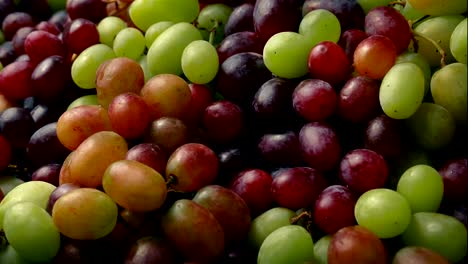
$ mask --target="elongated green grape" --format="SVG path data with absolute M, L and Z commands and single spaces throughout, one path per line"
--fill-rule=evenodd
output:
M 73 81 L 81 88 L 90 89 L 95 88 L 96 76 L 97 70 L 102 63 L 106 61 L 116 57 L 114 51 L 108 46 L 104 44 L 96 44 L 89 47 L 82 52 L 78 56 L 74 61 L 71 68 L 71 73 Z
M 93 94 L 89 95 L 87 95 L 80 97 L 76 99 L 68 106 L 67 110 L 71 109 L 78 106 L 85 105 L 99 105 L 98 98 L 97 100 L 97 95 Z
M 413 214 L 411 222 L 405 231 L 402 235 L 403 242 L 409 246 L 421 246 L 433 250 L 448 259 L 452 263 L 459 263 L 467 253 L 467 230 L 463 224 L 457 219 L 451 216 L 438 213 L 428 212 L 419 212 Z
M 434 46 L 434 44 L 424 38 L 428 38 L 436 42 L 446 53 L 446 63 L 454 62 L 455 59 L 450 51 L 450 40 L 452 33 L 456 27 L 464 18 L 462 15 L 450 15 L 448 16 L 441 16 L 428 18 L 419 24 L 414 28 L 415 38 L 418 44 L 418 50 L 417 52 L 424 56 L 432 67 L 440 66 L 440 61 L 441 57 L 438 50 Z M 425 36 L 423 37 L 417 35 L 419 35 Z
M 175 24 L 174 22 L 170 21 L 160 21 L 150 26 L 145 33 L 145 37 L 146 43 L 147 48 L 151 47 L 151 45 L 158 36 L 164 31 L 171 26 Z
M 198 28 L 200 28 L 205 40 L 210 40 L 211 43 L 215 45 L 219 43 L 223 40 L 224 36 L 224 26 L 227 22 L 232 12 L 232 8 L 223 4 L 218 3 L 212 4 L 206 6 L 201 10 L 199 15 L 197 19 Z M 214 30 L 214 37 L 211 41 L 209 38 L 210 36 L 209 32 L 212 32 L 210 31 Z
M 468 86 L 467 82 L 468 68 L 466 64 L 458 63 L 452 63 L 435 72 L 432 77 L 430 86 L 432 97 L 435 103 L 440 105 L 447 109 L 453 116 L 456 120 L 463 123 L 467 121 L 468 104 L 467 100 Z
M 271 72 L 279 77 L 286 78 L 297 78 L 305 75 L 308 71 L 308 58 L 311 48 L 306 37 L 300 34 L 293 32 L 283 32 L 273 35 L 264 46 L 263 55 L 265 65 Z
M 331 235 L 327 235 L 325 236 L 324 236 L 314 243 L 314 254 L 315 260 L 317 264 L 327 264 L 328 262 L 328 250 L 332 237 Z
M 419 145 L 425 149 L 430 150 L 439 149 L 449 144 L 455 132 L 456 124 L 452 115 L 442 106 L 432 103 L 423 103 L 414 114 L 407 120 L 407 124 L 414 138 Z
M 41 207 L 31 202 L 24 202 L 16 204 L 8 209 L 5 214 L 4 221 L 4 231 L 7 239 L 10 244 L 21 257 L 27 260 L 38 262 L 51 260 L 57 254 L 60 247 L 60 234 L 54 224 L 50 215 Z
M 421 54 L 408 51 L 400 54 L 397 58 L 395 63 L 410 62 L 415 64 L 420 67 L 424 75 L 425 85 L 425 93 L 429 91 L 431 77 L 432 75 L 431 68 L 426 58 L 424 58 Z
M 355 216 L 358 224 L 370 230 L 380 238 L 389 238 L 397 236 L 404 232 L 411 220 L 411 208 L 406 198 L 397 192 L 389 189 L 379 188 L 381 189 L 373 189 L 361 195 L 355 205 Z
M 467 11 L 467 0 L 407 0 L 413 7 L 424 14 L 436 16 L 445 15 L 457 14 L 461 14 Z
M 113 45 L 113 49 L 117 57 L 127 57 L 136 60 L 141 57 L 145 49 L 146 45 L 146 40 L 144 36 L 138 29 L 132 28 L 125 28 L 118 33 L 115 38 Z
M 423 72 L 416 64 L 408 62 L 396 64 L 389 70 L 383 79 L 380 87 L 379 96 L 380 104 L 385 114 L 390 117 L 396 119 L 405 119 L 414 114 L 421 104 L 424 96 L 425 85 Z
M 127 25 L 125 21 L 118 17 L 113 16 L 109 16 L 105 18 L 104 18 L 98 23 L 97 28 L 99 34 L 100 42 L 112 48 L 113 46 L 113 42 L 117 34 L 123 29 L 127 27 Z
M 356 0 L 363 9 L 366 14 L 372 9 L 379 6 L 384 6 L 388 5 L 391 1 L 392 0 Z
M 148 56 L 144 55 L 143 56 L 142 55 L 138 61 L 143 70 L 144 74 L 144 77 L 145 83 L 153 76 L 149 70 L 147 61 L 147 57 Z
M 191 24 L 184 22 L 180 22 L 168 28 L 156 39 L 148 50 L 147 57 L 148 68 L 152 75 L 166 73 L 178 75 L 182 74 L 181 60 L 182 54 L 186 46 L 190 44 L 193 41 L 203 39 L 197 28 Z
M 443 197 L 444 187 L 442 177 L 435 169 L 427 165 L 416 165 L 404 172 L 399 181 L 397 187 L 397 191 L 406 198 L 410 205 L 413 213 L 418 212 L 434 212 L 438 210 Z
M 128 11 L 132 21 L 137 27 L 143 31 L 145 31 L 153 24 L 162 21 L 183 22 L 192 22 L 196 19 L 199 12 L 199 7 L 198 0 L 134 0 L 130 6 Z
M 340 23 L 338 19 L 334 14 L 327 10 L 323 9 L 317 9 L 308 13 L 303 18 L 300 24 L 299 29 L 299 33 L 306 37 L 311 48 L 322 41 L 331 41 L 336 43 L 339 39 L 341 34 L 341 28 Z
M 217 73 L 219 65 L 219 60 L 217 52 L 215 48 L 208 42 L 204 40 L 197 40 L 189 44 L 184 50 L 181 59 L 181 64 L 184 75 L 193 83 L 201 84 L 205 84 L 213 80 Z
M 468 39 L 467 32 L 468 19 L 466 18 L 460 22 L 456 27 L 452 33 L 451 37 L 450 38 L 450 50 L 452 54 L 458 62 L 462 63 L 467 64 L 467 43 Z

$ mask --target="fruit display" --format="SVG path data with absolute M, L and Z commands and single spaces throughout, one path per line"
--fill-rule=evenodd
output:
M 0 0 L 0 263 L 13 264 L 87 264 L 110 263 L 135 264 L 161 263 L 168 264 L 348 264 L 468 263 L 468 136 L 467 0 L 61 0 Z

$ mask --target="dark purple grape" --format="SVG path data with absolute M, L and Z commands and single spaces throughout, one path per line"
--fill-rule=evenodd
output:
M 38 21 L 47 19 L 52 15 L 52 11 L 50 7 L 49 8 L 48 0 L 20 0 L 22 1 L 18 1 L 18 7 L 17 5 L 18 10 L 20 10 L 29 14 L 33 17 Z
M 49 18 L 48 22 L 52 23 L 52 24 L 56 25 L 59 30 L 59 31 L 63 31 L 65 25 L 70 19 L 66 10 L 60 10 L 56 12 Z
M 444 183 L 444 198 L 452 202 L 456 201 L 457 202 L 461 201 L 468 202 L 468 158 L 458 158 L 456 159 L 451 159 L 445 162 L 445 164 L 438 170 L 443 179 Z
M 363 10 L 356 0 L 345 0 L 347 1 L 339 0 L 306 0 L 303 5 L 302 10 L 303 17 L 312 10 L 320 9 L 324 9 L 329 11 L 336 15 L 340 23 L 342 30 L 343 31 L 354 28 L 357 29 L 362 29 L 364 26 L 364 20 L 365 14 Z
M 107 16 L 106 5 L 107 7 L 106 1 L 96 0 L 68 0 L 66 6 L 66 10 L 69 16 L 73 20 L 79 18 L 84 18 L 93 22 L 97 23 L 102 19 Z
M 76 189 L 80 188 L 80 186 L 70 183 L 65 183 L 60 185 L 56 188 L 52 192 L 49 197 L 47 208 L 47 210 L 50 214 L 51 213 L 54 205 L 57 200 L 61 197 L 67 193 Z
M 369 122 L 366 130 L 365 141 L 365 148 L 375 151 L 381 155 L 386 158 L 397 158 L 400 154 L 403 147 L 403 127 L 404 125 L 401 120 L 392 119 L 386 115 L 379 115 L 373 119 Z
M 77 54 L 81 53 L 85 49 L 92 45 L 100 43 L 99 40 L 99 34 L 97 30 L 96 24 L 95 24 L 89 20 L 82 18 L 77 18 L 70 23 L 65 26 L 62 37 L 64 43 L 67 47 L 68 51 Z
M 248 163 L 246 155 L 244 149 L 233 147 L 235 148 L 227 148 L 217 152 L 219 163 L 219 175 L 217 179 L 221 184 L 225 184 L 230 181 L 232 177 L 236 174 L 245 169 L 246 169 Z
M 50 123 L 55 122 L 56 122 L 62 113 L 63 111 L 56 106 L 50 106 L 43 104 L 38 104 L 32 109 L 30 113 L 35 123 L 36 130 Z
M 248 31 L 254 31 L 253 20 L 253 15 L 254 5 L 250 3 L 245 3 L 240 5 L 233 9 L 233 11 L 230 16 L 224 28 L 225 37 L 237 32 Z
M 228 58 L 236 54 L 244 52 L 254 52 L 260 54 L 263 52 L 259 43 L 258 37 L 254 32 L 246 31 L 237 32 L 227 36 L 225 38 L 219 45 L 217 48 L 218 55 L 220 64 L 221 64 Z
M 36 181 L 42 181 L 47 182 L 56 186 L 60 185 L 59 184 L 59 179 L 61 167 L 61 164 L 55 163 L 50 163 L 52 164 L 47 164 L 40 167 L 33 172 L 31 176 L 31 180 Z
M 29 26 L 34 28 L 35 23 L 33 18 L 30 14 L 23 12 L 15 12 L 8 14 L 4 19 L 2 23 L 2 30 L 6 40 L 11 40 L 18 29 Z
M 14 0 L 4 0 L 0 1 L 0 23 L 2 23 L 5 17 L 9 14 L 14 12 L 15 10 L 15 4 Z
M 13 45 L 12 41 L 7 41 L 0 45 L 0 62 L 4 67 L 6 66 L 15 60 L 17 56 L 15 52 L 15 49 Z
M 331 116 L 335 111 L 337 103 L 337 95 L 333 87 L 328 82 L 318 79 L 308 79 L 301 82 L 295 89 L 292 96 L 292 103 L 296 112 L 310 122 L 324 120 Z
M 24 43 L 26 38 L 28 34 L 36 30 L 34 27 L 28 26 L 27 27 L 23 27 L 17 30 L 11 41 L 15 50 L 15 54 L 19 56 L 25 53 L 24 47 Z
M 278 134 L 266 134 L 261 137 L 260 141 L 257 146 L 260 157 L 267 164 L 272 167 L 293 166 L 297 166 L 303 162 L 299 141 L 297 135 L 293 131 L 289 131 L 284 133 Z
M 175 264 L 182 263 L 176 251 L 171 246 L 168 241 L 154 237 L 145 237 L 137 240 L 131 247 L 125 258 L 124 264 L 133 264 L 156 263 L 160 263 Z
M 52 102 L 58 99 L 62 95 L 65 88 L 68 83 L 71 79 L 70 71 L 70 67 L 68 63 L 64 59 L 64 58 L 58 55 L 53 55 L 42 60 L 35 68 L 31 76 L 33 95 L 43 102 Z
M 227 100 L 220 100 L 211 104 L 205 109 L 202 120 L 203 129 L 207 136 L 209 141 L 220 144 L 225 144 L 230 142 L 237 138 L 241 133 L 244 126 L 244 114 L 241 108 L 236 104 Z
M 0 132 L 9 142 L 13 148 L 25 148 L 28 144 L 30 138 L 34 131 L 35 126 L 34 121 L 29 113 L 26 109 L 18 107 L 12 107 L 7 109 L 0 113 Z M 42 153 L 45 157 L 48 154 Z

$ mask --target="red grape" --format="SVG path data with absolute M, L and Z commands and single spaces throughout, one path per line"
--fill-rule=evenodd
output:
M 468 158 L 459 158 L 457 159 L 453 159 L 446 161 L 443 165 L 439 170 L 439 172 L 443 178 L 444 184 L 444 197 L 451 201 L 468 201 Z
M 97 23 L 103 18 L 107 16 L 106 5 L 107 7 L 106 1 L 98 0 L 68 0 L 66 4 L 66 10 L 69 16 L 73 20 L 79 18 L 84 18 L 93 22 Z
M 240 135 L 243 127 L 243 112 L 241 108 L 237 105 L 229 101 L 225 100 L 221 100 L 213 103 L 206 108 L 204 112 L 203 119 L 203 127 L 210 141 L 217 143 L 227 143 L 233 140 Z
M 57 25 L 53 24 L 52 22 L 46 21 L 42 21 L 36 25 L 35 28 L 35 29 L 45 31 L 51 33 L 55 35 L 59 35 L 61 32 Z
M 176 149 L 182 145 L 190 141 L 190 131 L 182 120 L 172 117 L 162 117 L 157 119 L 150 123 L 149 128 L 145 137 L 145 142 L 153 143 L 158 145 L 169 155 Z
M 188 110 L 184 117 L 184 121 L 188 126 L 193 127 L 191 126 L 197 127 L 199 126 L 203 117 L 204 112 L 207 106 L 213 102 L 213 95 L 211 90 L 205 85 L 199 84 L 195 84 L 191 83 L 189 86 L 191 93 L 191 103 Z
M 28 27 L 23 27 L 17 30 L 11 41 L 13 45 L 16 55 L 19 55 L 17 56 L 24 54 L 25 52 L 24 46 L 26 37 L 32 32 L 36 30 L 34 27 L 26 26 Z
M 150 143 L 143 143 L 136 145 L 129 149 L 126 155 L 126 160 L 134 160 L 142 163 L 152 168 L 158 172 L 162 175 L 164 175 L 167 161 L 167 155 L 161 147 L 156 144 Z
M 56 186 L 59 186 L 59 177 L 61 168 L 61 164 L 55 163 L 49 163 L 51 164 L 46 164 L 40 167 L 33 172 L 31 176 L 31 180 L 42 181 L 43 181 L 47 182 Z
M 386 158 L 397 158 L 400 154 L 403 147 L 403 124 L 401 120 L 393 119 L 385 115 L 379 115 L 373 119 L 369 122 L 366 130 L 365 141 L 365 147 L 378 153 Z
M 100 43 L 99 38 L 99 34 L 97 30 L 96 24 L 86 19 L 82 18 L 77 18 L 70 23 L 66 25 L 64 29 L 62 34 L 62 38 L 64 43 L 67 47 L 69 52 L 78 54 L 87 48 L 95 44 Z
M 301 155 L 299 141 L 297 135 L 293 131 L 289 131 L 284 133 L 278 134 L 266 134 L 262 136 L 257 146 L 258 151 L 261 159 L 263 159 L 268 165 L 276 167 L 281 166 L 290 166 L 299 165 L 303 161 Z
M 28 144 L 30 138 L 34 131 L 34 121 L 29 113 L 26 109 L 18 107 L 12 107 L 7 109 L 0 113 L 0 133 L 4 138 L 8 140 L 12 148 L 25 148 Z
M 374 79 L 381 80 L 389 70 L 395 63 L 397 55 L 397 50 L 392 40 L 387 37 L 380 35 L 373 35 L 361 41 L 355 50 L 353 59 L 355 68 L 356 71 L 361 75 L 367 76 Z
M 2 31 L 5 36 L 6 41 L 7 40 L 11 40 L 18 29 L 29 26 L 29 27 L 33 27 L 35 24 L 35 22 L 33 18 L 30 14 L 23 12 L 13 12 L 9 14 L 3 19 L 2 26 Z
M 308 79 L 301 82 L 294 90 L 292 98 L 293 107 L 298 113 L 308 121 L 318 121 L 325 120 L 334 113 L 337 103 L 337 94 L 331 85 L 325 81 L 317 79 Z
M 333 42 L 329 41 L 324 41 L 314 46 L 310 52 L 308 60 L 308 68 L 310 73 L 313 78 L 320 79 L 329 83 L 335 85 L 339 84 L 348 78 L 351 73 L 351 65 L 343 49 L 337 44 Z
M 45 31 L 37 30 L 30 33 L 26 38 L 24 44 L 24 48 L 26 53 L 34 63 L 38 63 L 44 59 L 50 56 L 54 55 L 65 56 L 65 50 L 62 41 L 55 35 Z
M 67 85 L 71 79 L 70 71 L 70 67 L 63 57 L 58 55 L 54 55 L 44 59 L 37 65 L 32 73 L 31 77 L 32 85 L 32 91 L 34 96 L 43 102 L 52 102 L 56 100 L 63 95 L 63 91 L 65 90 Z
M 239 53 L 246 52 L 254 52 L 259 54 L 263 52 L 259 44 L 258 36 L 254 32 L 248 31 L 242 31 L 240 32 L 236 32 L 230 35 L 226 36 L 224 40 L 221 42 L 217 48 L 218 55 L 220 64 L 222 64 L 225 60 L 234 55 Z
M 180 263 L 176 252 L 169 242 L 152 236 L 151 236 L 141 238 L 134 242 L 127 254 L 125 258 L 125 264 L 155 263 L 176 264 Z
M 19 100 L 24 99 L 32 95 L 32 89 L 31 75 L 34 69 L 34 64 L 29 61 L 18 61 L 9 64 L 0 71 L 0 92 L 4 94 L 8 98 L 14 100 Z

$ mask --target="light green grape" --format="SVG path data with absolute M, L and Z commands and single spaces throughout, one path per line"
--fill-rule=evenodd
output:
M 265 239 L 260 248 L 258 253 L 257 262 L 259 264 L 279 264 L 302 263 L 306 263 L 314 260 L 314 247 L 312 238 L 308 231 L 304 227 L 297 225 L 289 225 L 278 228 L 274 231 Z
M 432 97 L 435 103 L 442 106 L 447 109 L 458 122 L 463 123 L 467 122 L 468 103 L 467 97 L 468 91 L 467 84 L 468 68 L 466 64 L 458 63 L 452 63 L 435 72 L 432 77 L 430 86 Z
M 30 202 L 22 202 L 14 205 L 7 210 L 4 217 L 4 231 L 7 239 L 10 244 L 21 257 L 27 260 L 38 262 L 50 260 L 57 254 L 60 247 L 60 234 L 54 224 L 50 215 L 42 207 Z
M 299 29 L 299 33 L 305 36 L 311 48 L 320 42 L 325 41 L 331 41 L 336 43 L 339 39 L 341 34 L 341 28 L 340 23 L 338 19 L 334 14 L 327 10 L 323 9 L 317 9 L 310 12 L 304 16 L 300 23 Z
M 206 6 L 201 10 L 199 15 L 197 19 L 198 26 L 201 30 L 205 40 L 209 40 L 213 45 L 220 43 L 224 38 L 224 27 L 228 20 L 231 14 L 233 9 L 227 5 L 216 3 L 218 4 L 210 4 Z M 208 33 L 215 29 L 213 39 L 209 39 L 210 34 Z
M 366 14 L 372 9 L 376 7 L 389 5 L 388 4 L 392 1 L 390 0 L 357 0 L 358 3 L 362 8 Z
M 0 248 L 0 263 L 17 264 L 33 264 L 33 262 L 25 260 L 25 259 L 18 255 L 16 251 L 11 245 L 7 245 L 6 248 Z M 37 262 L 34 264 L 38 264 Z
M 397 191 L 406 198 L 410 205 L 412 212 L 434 212 L 438 210 L 443 197 L 444 187 L 442 177 L 433 167 L 426 165 L 417 165 L 410 168 L 406 171 L 403 174 L 400 178 L 397 187 Z
M 419 24 L 414 28 L 415 38 L 418 44 L 418 48 L 417 52 L 424 56 L 432 67 L 440 66 L 441 57 L 434 44 L 424 38 L 429 38 L 435 42 L 445 51 L 447 56 L 445 60 L 447 63 L 454 62 L 455 59 L 450 51 L 450 40 L 452 33 L 456 27 L 465 17 L 458 15 L 452 15 L 450 16 L 441 16 L 428 18 Z
M 421 104 L 424 96 L 425 86 L 423 71 L 416 64 L 408 62 L 395 64 L 386 74 L 381 83 L 379 94 L 379 98 L 380 104 L 385 114 L 390 117 L 396 119 L 404 119 L 408 118 L 414 114 Z
M 467 38 L 468 40 L 467 31 L 468 19 L 466 18 L 460 22 L 456 27 L 452 33 L 451 37 L 450 38 L 450 50 L 452 54 L 457 61 L 461 63 L 467 64 Z
M 95 88 L 96 74 L 97 70 L 102 63 L 106 61 L 116 57 L 114 51 L 108 46 L 104 44 L 96 44 L 89 47 L 79 54 L 73 62 L 71 69 L 71 73 L 73 81 L 80 87 L 86 89 L 90 89 Z
M 328 262 L 328 249 L 333 236 L 330 235 L 326 235 L 324 236 L 314 243 L 314 254 L 315 260 L 317 264 L 327 264 Z
M 76 99 L 68 106 L 67 110 L 74 108 L 78 106 L 85 105 L 99 105 L 98 98 L 97 100 L 97 95 L 93 94 L 89 95 L 82 96 Z
M 440 254 L 452 263 L 459 263 L 467 253 L 467 230 L 463 224 L 457 219 L 451 216 L 438 213 L 428 212 L 420 212 L 413 214 L 411 222 L 405 231 L 402 235 L 402 239 L 405 244 L 409 246 L 421 246 L 432 250 Z
M 444 15 L 461 14 L 467 11 L 467 0 L 407 0 L 412 6 L 423 14 L 437 16 Z
M 213 80 L 216 75 L 218 71 L 219 64 L 219 60 L 217 52 L 215 48 L 208 42 L 204 40 L 197 40 L 190 43 L 184 50 L 181 59 L 181 64 L 183 71 L 184 75 L 193 83 L 201 84 L 205 84 Z
M 412 21 L 416 21 L 424 17 L 424 13 L 414 8 L 409 1 L 406 1 L 406 3 L 404 7 L 401 11 L 402 14 L 407 20 Z
M 164 31 L 171 26 L 175 24 L 174 22 L 170 21 L 160 21 L 162 22 L 158 22 L 150 26 L 145 33 L 145 37 L 146 43 L 147 48 L 151 47 L 151 45 L 158 36 Z
M 147 57 L 148 56 L 144 55 L 143 56 L 142 55 L 138 61 L 143 70 L 145 83 L 153 76 L 149 70 L 148 68 Z
M 263 51 L 263 55 L 265 66 L 275 75 L 282 78 L 297 78 L 305 75 L 308 71 L 308 58 L 311 48 L 306 37 L 300 34 L 293 32 L 281 32 L 272 36 L 265 45 Z
M 395 64 L 396 63 L 410 62 L 416 64 L 422 71 L 424 75 L 425 85 L 425 92 L 426 94 L 429 90 L 431 77 L 432 75 L 431 68 L 427 60 L 421 54 L 408 51 L 406 51 L 397 56 Z
M 144 36 L 138 29 L 132 28 L 125 28 L 118 33 L 115 38 L 113 45 L 113 49 L 117 57 L 127 57 L 136 60 L 141 57 L 145 49 L 146 45 L 146 41 Z
M 355 217 L 358 224 L 370 230 L 380 238 L 390 238 L 395 237 L 403 233 L 409 224 L 411 219 L 411 208 L 406 198 L 397 192 L 389 189 L 379 188 L 381 189 L 373 189 L 362 194 L 358 199 L 355 206 Z
M 118 17 L 113 16 L 109 16 L 104 18 L 98 23 L 97 28 L 99 34 L 100 42 L 112 48 L 113 47 L 113 43 L 116 36 L 120 31 L 128 27 L 125 21 Z
M 152 44 L 147 53 L 147 58 L 148 68 L 152 75 L 167 73 L 178 75 L 182 74 L 181 60 L 182 54 L 186 46 L 190 44 L 193 41 L 202 39 L 201 35 L 197 28 L 191 24 L 185 22 L 181 22 L 175 24 L 164 31 Z
M 152 24 L 162 21 L 183 22 L 191 23 L 197 18 L 199 11 L 199 5 L 198 0 L 136 0 L 131 3 L 128 11 L 132 22 L 140 29 L 145 32 Z
M 412 133 L 413 137 L 418 144 L 425 149 L 430 150 L 439 149 L 449 144 L 455 132 L 456 124 L 454 119 L 450 113 L 442 106 L 432 103 L 423 103 L 415 113 L 415 114 L 406 120 L 407 125 Z

